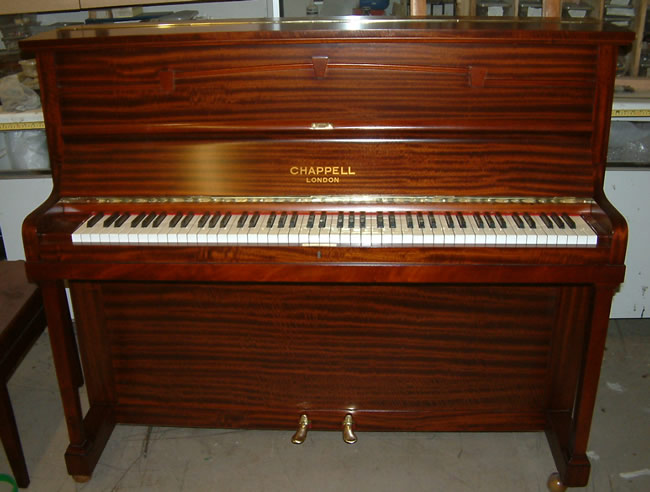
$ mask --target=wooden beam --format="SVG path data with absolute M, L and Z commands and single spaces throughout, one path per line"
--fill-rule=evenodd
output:
M 423 16 L 427 15 L 426 9 L 427 3 L 426 5 L 426 0 L 411 0 L 411 5 L 410 16 Z
M 561 0 L 543 0 L 543 17 L 553 17 L 557 18 L 561 17 Z

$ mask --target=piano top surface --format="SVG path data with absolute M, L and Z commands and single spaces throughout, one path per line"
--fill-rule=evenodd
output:
M 172 23 L 103 24 L 71 26 L 39 34 L 21 42 L 24 49 L 54 48 L 76 45 L 92 40 L 97 43 L 108 44 L 123 38 L 146 40 L 155 43 L 161 39 L 174 38 L 176 42 L 186 41 L 195 43 L 223 40 L 241 41 L 248 38 L 261 39 L 356 38 L 386 37 L 388 33 L 396 38 L 424 37 L 441 41 L 447 39 L 451 41 L 461 38 L 465 41 L 484 38 L 492 40 L 554 42 L 560 41 L 573 43 L 590 42 L 611 42 L 624 44 L 632 41 L 634 34 L 628 30 L 599 21 L 579 21 L 564 19 L 528 19 L 504 18 L 499 20 L 478 18 L 447 18 L 424 17 L 404 18 L 347 16 L 341 17 L 310 19 L 305 18 L 212 20 Z

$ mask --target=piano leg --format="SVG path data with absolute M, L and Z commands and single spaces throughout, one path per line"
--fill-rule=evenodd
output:
M 580 376 L 574 385 L 570 385 L 564 388 L 564 393 L 559 400 L 571 399 L 573 408 L 557 407 L 557 400 L 552 406 L 552 410 L 547 413 L 547 426 L 546 433 L 558 471 L 557 477 L 551 475 L 548 482 L 549 490 L 560 491 L 568 487 L 581 487 L 587 485 L 590 471 L 590 464 L 586 454 L 591 423 L 595 402 L 603 353 L 605 346 L 613 288 L 609 285 L 598 285 L 593 289 L 592 302 L 588 304 L 593 306 L 587 331 L 583 334 L 584 342 L 573 347 L 585 347 L 581 353 L 572 353 L 573 357 L 580 360 L 579 367 Z M 556 486 L 551 484 L 557 478 Z
M 79 388 L 83 383 L 83 376 L 63 281 L 54 282 L 44 282 L 40 284 L 48 322 L 48 329 L 53 356 L 70 442 L 65 454 L 66 463 L 69 474 L 78 482 L 83 482 L 89 479 L 115 424 L 108 406 L 92 406 L 84 419 L 79 394 Z

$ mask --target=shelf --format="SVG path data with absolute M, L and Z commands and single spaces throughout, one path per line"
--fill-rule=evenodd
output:
M 0 109 L 0 131 L 23 130 L 45 129 L 45 124 L 43 120 L 43 114 L 41 109 L 13 113 L 5 112 Z

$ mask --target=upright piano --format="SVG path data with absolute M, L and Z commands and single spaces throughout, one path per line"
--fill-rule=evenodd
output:
M 42 288 L 70 442 L 64 457 L 70 474 L 79 481 L 89 479 L 115 424 L 297 430 L 293 441 L 303 442 L 309 429 L 342 431 L 348 443 L 366 431 L 546 431 L 562 486 L 585 486 L 590 470 L 586 450 L 613 292 L 623 279 L 627 226 L 603 194 L 603 181 L 618 48 L 631 42 L 632 34 L 600 23 L 558 20 L 396 19 L 352 17 L 314 20 L 206 21 L 186 24 L 73 26 L 36 36 L 21 45 L 37 55 L 54 186 L 51 197 L 24 221 L 28 276 Z M 91 407 L 83 413 L 78 389 L 85 382 Z M 66 286 L 70 293 L 75 329 L 68 308 Z

